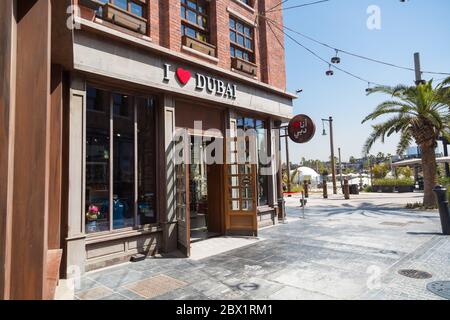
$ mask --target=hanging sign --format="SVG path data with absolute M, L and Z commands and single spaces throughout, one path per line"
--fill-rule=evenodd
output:
M 290 138 L 293 142 L 301 144 L 309 142 L 313 138 L 315 134 L 316 128 L 314 123 L 311 118 L 305 115 L 301 114 L 294 117 L 290 122 L 288 128 L 288 134 Z

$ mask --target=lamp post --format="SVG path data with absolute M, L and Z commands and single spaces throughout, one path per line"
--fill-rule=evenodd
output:
M 329 119 L 322 119 L 323 127 L 323 135 L 326 136 L 327 134 L 325 128 L 324 123 L 327 122 L 329 123 L 330 135 L 330 140 L 331 156 L 331 160 L 333 187 L 333 194 L 337 194 L 336 173 L 335 159 L 334 152 L 333 128 L 333 119 L 330 115 Z
M 286 161 L 287 179 L 287 190 L 289 194 L 292 191 L 291 186 L 291 175 L 289 151 L 289 142 L 288 135 L 285 135 L 285 139 L 286 157 Z
M 340 180 L 341 190 L 343 190 L 343 179 L 342 170 L 341 153 L 341 148 L 338 148 L 339 162 L 339 168 Z

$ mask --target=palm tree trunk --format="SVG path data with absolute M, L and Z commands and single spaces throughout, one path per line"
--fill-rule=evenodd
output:
M 424 196 L 423 203 L 424 207 L 436 207 L 436 201 L 435 196 L 433 192 L 433 188 L 437 185 L 437 171 L 436 158 L 435 153 L 434 144 L 427 144 L 425 145 L 421 145 L 422 155 L 422 167 L 424 182 Z

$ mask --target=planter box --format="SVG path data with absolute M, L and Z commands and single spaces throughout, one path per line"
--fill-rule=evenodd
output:
M 397 192 L 402 193 L 406 193 L 415 191 L 414 190 L 414 186 L 397 186 L 396 188 Z
M 143 34 L 147 34 L 147 20 L 143 18 L 139 17 L 121 9 L 107 2 L 103 7 L 103 19 L 107 21 L 111 22 L 117 25 L 134 31 Z
M 234 68 L 234 69 L 251 75 L 256 76 L 257 72 L 257 65 L 248 61 L 235 57 L 233 58 L 232 59 L 232 68 Z
M 395 187 L 393 186 L 379 186 L 381 190 L 382 193 L 393 193 L 395 189 Z
M 381 190 L 380 186 L 374 186 L 376 185 L 372 186 L 372 192 L 381 192 Z
M 182 38 L 182 44 L 187 47 L 195 50 L 207 55 L 214 57 L 216 56 L 216 48 L 215 46 L 197 39 L 192 38 L 188 36 L 184 35 Z
M 389 193 L 393 193 L 395 190 L 395 186 L 386 186 L 382 185 L 384 186 L 372 186 L 373 193 L 374 192 Z

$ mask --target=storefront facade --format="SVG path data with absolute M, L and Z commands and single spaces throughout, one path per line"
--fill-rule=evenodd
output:
M 60 78 L 60 181 L 58 230 L 61 255 L 60 277 L 74 277 L 88 271 L 127 261 L 135 254 L 169 253 L 178 250 L 189 256 L 191 242 L 213 236 L 228 235 L 256 236 L 259 228 L 278 222 L 279 172 L 280 155 L 278 129 L 281 123 L 291 118 L 294 95 L 285 91 L 284 52 L 280 46 L 272 53 L 279 40 L 263 27 L 255 24 L 257 11 L 275 5 L 275 1 L 182 1 L 168 0 L 166 8 L 162 2 L 127 0 L 127 7 L 120 8 L 123 1 L 66 1 L 73 6 L 73 28 L 68 35 L 71 40 L 69 63 L 63 64 L 52 55 L 52 73 L 58 62 L 61 69 Z M 246 155 L 255 154 L 253 160 L 238 158 L 242 147 Z M 130 24 L 130 16 L 138 26 L 134 31 Z M 205 25 L 193 25 L 192 14 L 198 17 L 195 21 Z M 273 18 L 281 22 L 281 13 L 275 13 Z M 250 137 L 241 133 L 256 132 Z
M 239 188 L 239 181 L 246 178 L 237 174 L 240 169 L 225 160 L 232 150 L 227 140 L 227 132 L 252 129 L 261 131 L 257 149 L 266 149 L 268 155 L 278 160 L 275 122 L 291 118 L 292 96 L 275 92 L 214 69 L 203 68 L 176 55 L 162 55 L 151 48 L 144 54 L 140 48 L 124 47 L 120 41 L 106 41 L 93 34 L 89 28 L 97 28 L 93 23 L 82 21 L 81 30 L 75 33 L 74 46 L 75 71 L 71 74 L 70 132 L 71 130 L 69 178 L 78 183 L 69 184 L 69 221 L 78 222 L 73 227 L 69 225 L 69 230 L 78 232 L 68 236 L 68 266 L 78 266 L 85 271 L 128 260 L 136 253 L 153 254 L 157 252 L 169 252 L 179 249 L 189 255 L 190 237 L 200 239 L 206 236 L 231 234 L 256 235 L 259 227 L 277 222 L 277 172 L 275 167 L 271 175 L 259 175 L 259 164 L 249 165 L 248 176 L 254 186 L 245 190 Z M 205 164 L 195 160 L 194 155 L 202 151 L 190 147 L 185 169 L 173 162 L 176 139 L 174 137 L 178 129 L 184 129 L 192 146 L 195 139 L 220 141 L 224 154 L 222 163 Z M 106 38 L 121 36 L 107 33 Z M 188 75 L 184 80 L 182 71 Z M 181 180 L 180 172 L 185 175 Z

